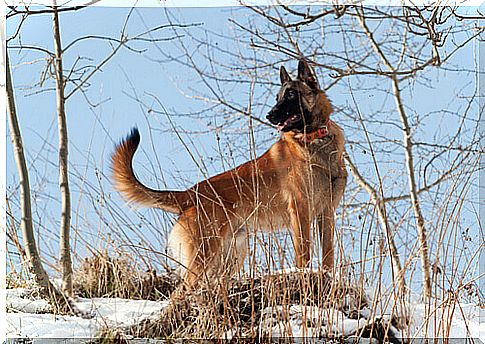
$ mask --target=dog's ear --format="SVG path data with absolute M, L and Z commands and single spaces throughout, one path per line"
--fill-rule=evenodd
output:
M 302 59 L 302 60 L 299 61 L 298 68 L 298 79 L 303 82 L 307 84 L 310 88 L 317 90 L 321 89 L 320 88 L 318 82 L 318 81 L 315 76 L 307 62 Z
M 285 66 L 281 66 L 280 69 L 280 80 L 282 85 L 286 83 L 287 82 L 291 81 L 291 77 L 290 76 L 284 67 Z

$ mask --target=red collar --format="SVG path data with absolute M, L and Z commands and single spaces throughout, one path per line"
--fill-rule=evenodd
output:
M 317 139 L 320 139 L 325 137 L 329 135 L 329 128 L 332 122 L 329 118 L 325 125 L 324 125 L 316 130 L 309 133 L 303 136 L 305 143 L 309 143 Z

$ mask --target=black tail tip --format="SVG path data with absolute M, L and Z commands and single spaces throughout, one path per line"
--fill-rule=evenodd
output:
M 139 146 L 138 145 L 140 141 L 140 135 L 138 130 L 135 126 L 131 131 L 129 135 L 127 136 L 126 141 L 128 141 L 132 143 L 137 146 Z

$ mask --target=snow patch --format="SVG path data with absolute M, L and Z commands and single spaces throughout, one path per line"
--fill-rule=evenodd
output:
M 480 308 L 476 305 L 457 302 L 449 305 L 442 305 L 439 307 L 432 306 L 432 313 L 426 318 L 426 310 L 429 306 L 422 304 L 417 304 L 413 305 L 411 310 L 412 314 L 411 324 L 409 330 L 411 338 L 418 338 L 425 337 L 429 334 L 434 334 L 433 337 L 444 338 L 477 338 L 485 343 L 485 323 L 480 323 Z
M 95 298 L 91 299 L 83 298 L 79 298 L 75 303 L 79 310 L 89 314 L 93 314 L 95 318 L 104 322 L 109 325 L 120 326 L 131 326 L 145 319 L 155 319 L 160 313 L 163 308 L 168 305 L 168 301 L 164 301 L 134 300 L 115 298 Z
M 263 308 L 262 314 L 261 333 L 265 335 L 276 337 L 284 336 L 303 337 L 318 337 L 331 335 L 336 337 L 347 336 L 354 334 L 369 322 L 365 319 L 350 319 L 342 311 L 332 308 L 319 308 L 315 306 L 306 306 L 294 305 L 289 307 L 279 306 Z
M 99 324 L 93 319 L 83 319 L 78 317 L 68 316 L 58 316 L 51 314 L 12 313 L 7 313 L 7 338 L 90 338 L 94 338 L 96 333 L 99 328 Z
M 52 312 L 52 308 L 46 300 L 42 299 L 34 299 L 28 295 L 26 288 L 18 288 L 16 289 L 8 289 L 5 291 L 6 295 L 6 304 L 7 310 L 11 309 L 22 312 L 29 313 L 47 313 Z
M 97 332 L 103 327 L 121 327 L 133 325 L 145 319 L 156 319 L 169 301 L 130 300 L 118 298 L 96 298 L 90 299 L 80 298 L 73 303 L 81 311 L 93 315 L 92 319 L 84 319 L 74 316 L 62 316 L 50 314 L 34 314 L 46 311 L 46 306 L 50 308 L 46 301 L 40 300 L 29 300 L 26 296 L 26 291 L 21 289 L 10 289 L 6 291 L 8 307 L 17 311 L 17 313 L 7 313 L 7 338 L 14 338 L 95 338 Z
M 93 319 L 84 319 L 74 316 L 59 316 L 51 314 L 39 314 L 49 310 L 47 301 L 31 299 L 26 289 L 8 289 L 6 292 L 8 309 L 18 311 L 7 313 L 7 338 L 94 338 L 101 327 L 124 327 L 133 325 L 145 319 L 157 319 L 169 301 L 130 300 L 118 298 L 81 298 L 73 303 L 82 311 L 93 315 Z M 260 334 L 265 336 L 280 337 L 292 336 L 296 338 L 311 337 L 339 336 L 348 337 L 359 333 L 361 329 L 373 322 L 390 320 L 390 303 L 382 298 L 374 306 L 376 313 L 367 308 L 360 310 L 360 319 L 351 318 L 343 312 L 334 308 L 321 308 L 314 306 L 291 305 L 285 306 L 280 305 L 264 308 L 261 313 Z M 425 324 L 425 305 L 415 302 L 410 308 L 410 327 L 400 332 L 392 328 L 397 338 L 447 337 L 452 338 L 477 338 L 485 343 L 485 323 L 480 324 L 480 307 L 472 304 L 459 303 L 436 306 L 429 319 L 427 328 Z M 233 337 L 234 331 L 228 328 L 224 335 L 228 339 Z

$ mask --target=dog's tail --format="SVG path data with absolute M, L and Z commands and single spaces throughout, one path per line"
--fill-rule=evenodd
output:
M 112 166 L 112 175 L 115 187 L 122 195 L 127 202 L 146 207 L 156 207 L 168 212 L 179 214 L 186 208 L 190 202 L 190 198 L 186 191 L 164 191 L 154 190 L 145 186 L 138 180 L 134 174 L 132 166 L 132 162 L 134 154 L 137 149 L 140 142 L 140 135 L 137 128 L 133 128 L 130 134 L 121 143 L 117 145 L 111 158 Z

